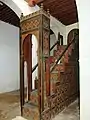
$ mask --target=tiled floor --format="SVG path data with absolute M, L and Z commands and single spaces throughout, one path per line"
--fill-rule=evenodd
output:
M 11 120 L 17 116 L 20 116 L 20 107 L 19 98 L 19 94 L 16 92 L 10 92 L 12 93 L 0 94 L 0 120 Z M 79 113 L 78 100 L 77 100 L 73 103 L 67 108 L 55 117 L 53 120 L 79 120 Z M 21 119 L 16 119 L 19 120 Z

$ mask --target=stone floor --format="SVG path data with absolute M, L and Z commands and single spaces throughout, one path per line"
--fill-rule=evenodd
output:
M 53 120 L 80 120 L 79 110 L 78 101 L 77 99 L 76 101 L 75 101 L 65 109 L 54 118 Z
M 18 116 L 20 116 L 20 102 L 18 101 L 20 100 L 19 93 L 17 92 L 12 92 L 10 93 L 0 94 L 0 120 L 12 120 L 12 119 L 16 118 L 17 115 Z M 73 103 L 67 108 L 55 117 L 53 120 L 80 120 L 79 117 L 79 113 L 78 100 L 77 100 Z M 14 120 L 22 120 L 24 119 L 20 119 L 20 117 L 19 118 L 17 117 L 17 119 Z
M 17 92 L 10 92 L 12 93 L 8 93 L 0 94 L 0 120 L 11 120 L 17 116 L 20 116 L 20 104 L 19 99 L 20 101 L 19 93 Z

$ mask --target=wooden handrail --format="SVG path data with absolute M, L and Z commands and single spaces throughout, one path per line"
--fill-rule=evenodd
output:
M 38 66 L 38 62 L 32 69 L 32 74 Z
M 57 40 L 54 45 L 50 48 L 50 52 L 59 42 L 59 40 Z M 32 73 L 35 71 L 38 66 L 38 62 L 32 69 Z
M 55 44 L 50 48 L 50 52 L 59 42 L 59 40 L 57 40 Z
M 55 67 L 62 57 L 66 51 L 73 42 L 75 42 L 76 39 L 75 39 L 78 34 L 76 34 L 74 38 L 72 40 L 67 46 L 65 50 L 64 50 L 60 56 L 56 61 L 52 67 L 50 68 L 50 72 L 52 72 Z

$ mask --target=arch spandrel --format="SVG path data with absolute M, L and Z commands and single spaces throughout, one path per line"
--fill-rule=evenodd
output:
M 36 36 L 37 40 L 39 40 L 39 30 L 34 30 L 36 31 L 30 31 L 21 35 L 21 38 L 22 42 L 23 42 L 27 35 L 31 34 Z

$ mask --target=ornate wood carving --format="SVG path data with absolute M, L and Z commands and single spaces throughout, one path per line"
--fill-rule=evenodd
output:
M 21 23 L 21 31 L 22 33 L 25 32 L 35 29 L 38 29 L 40 25 L 40 19 L 41 18 L 37 17 L 36 18 L 28 20 L 26 20 L 26 21 Z
M 49 19 L 47 17 L 43 16 L 43 27 L 49 30 L 49 26 L 50 28 L 49 23 Z
M 43 55 L 44 57 L 48 57 L 49 55 L 49 32 L 45 30 L 43 32 Z

